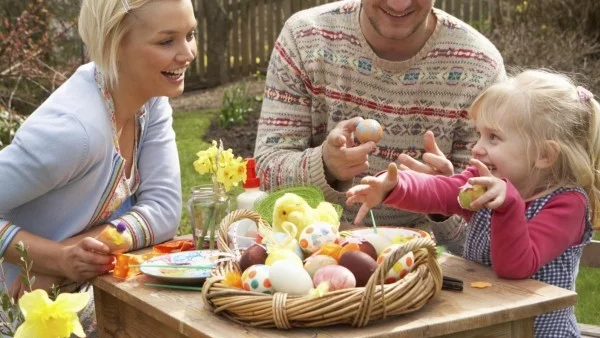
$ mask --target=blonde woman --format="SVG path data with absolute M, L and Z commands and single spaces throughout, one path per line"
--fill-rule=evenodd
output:
M 369 208 L 379 203 L 410 211 L 461 215 L 469 221 L 464 257 L 492 267 L 499 277 L 516 279 L 531 278 L 574 291 L 578 266 L 583 246 L 591 240 L 593 223 L 598 225 L 600 189 L 600 106 L 589 91 L 572 83 L 567 77 L 543 71 L 525 71 L 507 82 L 493 85 L 475 100 L 470 113 L 480 137 L 472 149 L 472 166 L 460 174 L 449 177 L 428 175 L 405 171 L 398 173 L 395 164 L 390 164 L 388 172 L 376 177 L 368 177 L 347 193 L 349 204 L 362 203 L 356 222 L 363 218 Z M 536 317 L 534 326 L 536 337 L 580 337 L 573 306 Z M 461 207 L 457 199 L 460 188 L 466 184 L 487 186 L 487 191 L 467 207 L 478 211 L 470 211 Z
M 190 0 L 83 0 L 79 20 L 79 31 L 92 62 L 82 66 L 31 115 L 19 130 L 12 144 L 0 151 L 0 252 L 5 261 L 3 266 L 7 283 L 16 297 L 23 291 L 17 277 L 19 256 L 14 245 L 20 241 L 24 243 L 33 262 L 33 273 L 36 277 L 35 288 L 48 288 L 53 284 L 63 284 L 67 281 L 84 281 L 112 270 L 114 257 L 108 255 L 108 246 L 93 238 L 105 228 L 124 223 L 133 240 L 132 250 L 170 239 L 175 235 L 181 212 L 181 192 L 179 162 L 172 125 L 172 110 L 167 99 L 181 94 L 184 87 L 184 73 L 196 55 L 194 11 Z

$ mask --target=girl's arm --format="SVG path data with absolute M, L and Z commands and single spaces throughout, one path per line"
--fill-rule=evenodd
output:
M 417 173 L 413 171 L 403 171 L 398 173 L 398 184 L 382 203 L 399 209 L 413 212 L 448 215 L 458 214 L 468 219 L 473 213 L 460 207 L 457 199 L 460 187 L 466 183 L 468 179 L 477 175 L 478 171 L 473 167 L 469 167 L 462 173 L 448 177 L 437 175 L 438 176 Z
M 492 215 L 491 234 L 491 250 L 492 266 L 497 275 L 504 278 L 512 278 L 516 279 L 529 278 L 541 267 L 559 256 L 569 247 L 580 243 L 585 228 L 587 203 L 585 198 L 582 194 L 575 192 L 563 193 L 553 197 L 538 214 L 528 221 L 525 216 L 525 203 L 511 183 L 507 181 L 507 193 L 505 203 L 494 211 Z

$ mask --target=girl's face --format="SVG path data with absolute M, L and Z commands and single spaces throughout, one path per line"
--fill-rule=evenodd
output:
M 525 195 L 527 190 L 532 184 L 535 179 L 532 175 L 532 170 L 534 163 L 529 159 L 527 142 L 519 132 L 513 127 L 508 127 L 504 119 L 511 118 L 509 113 L 502 116 L 494 116 L 493 120 L 498 121 L 498 128 L 494 128 L 484 124 L 480 119 L 475 121 L 475 127 L 480 136 L 479 139 L 472 149 L 472 157 L 484 163 L 495 177 L 508 179 L 519 191 L 523 198 L 528 198 Z M 492 114 L 501 114 L 497 112 Z
M 194 11 L 190 0 L 163 0 L 150 2 L 142 7 L 132 11 L 126 20 L 132 20 L 132 27 L 123 40 L 121 44 L 118 57 L 119 87 L 126 87 L 145 99 L 157 96 L 165 96 L 172 97 L 182 94 L 184 86 L 184 74 L 187 68 L 195 57 L 197 48 L 194 33 L 197 24 L 194 15 Z

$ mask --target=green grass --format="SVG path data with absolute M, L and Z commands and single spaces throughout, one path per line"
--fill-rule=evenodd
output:
M 182 175 L 183 205 L 182 219 L 179 227 L 178 234 L 187 234 L 191 233 L 187 207 L 191 186 L 208 183 L 211 179 L 207 176 L 200 176 L 194 171 L 193 166 L 198 151 L 207 149 L 210 145 L 202 140 L 204 134 L 210 125 L 210 120 L 217 118 L 218 110 L 202 110 L 201 111 L 179 112 L 174 115 L 174 127 L 176 134 Z M 600 278 L 600 268 L 581 268 L 578 276 L 576 290 L 578 294 L 578 302 L 575 309 L 578 322 L 587 324 L 600 325 L 600 289 L 598 285 Z M 243 189 L 239 188 L 231 191 L 232 201 Z M 595 233 L 595 239 L 600 240 L 600 233 Z

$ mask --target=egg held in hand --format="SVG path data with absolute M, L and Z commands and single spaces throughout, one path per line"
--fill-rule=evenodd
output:
M 472 211 L 476 211 L 480 208 L 475 209 L 471 207 L 471 203 L 481 196 L 487 191 L 487 187 L 480 185 L 472 185 L 467 183 L 461 187 L 458 196 L 458 201 L 460 206 L 464 209 Z
M 130 233 L 126 230 L 126 226 L 122 221 L 115 227 L 111 226 L 104 228 L 102 232 L 94 238 L 105 244 L 109 247 L 110 254 L 115 254 L 122 253 L 127 251 L 131 248 L 132 244 L 132 238 Z
M 381 140 L 383 134 L 383 130 L 380 124 L 376 120 L 372 119 L 366 119 L 359 122 L 354 133 L 356 137 L 361 144 L 367 142 L 372 141 L 376 143 Z

